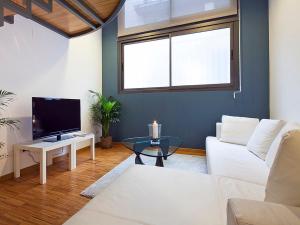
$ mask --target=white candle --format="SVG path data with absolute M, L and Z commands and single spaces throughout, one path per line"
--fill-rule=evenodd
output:
M 152 131 L 153 135 L 153 139 L 158 139 L 159 138 L 158 135 L 158 124 L 155 120 L 152 125 L 152 129 L 153 133 Z

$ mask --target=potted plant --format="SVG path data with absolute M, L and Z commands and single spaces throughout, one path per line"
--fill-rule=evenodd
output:
M 14 93 L 3 90 L 0 90 L 0 128 L 4 127 L 17 128 L 17 124 L 20 122 L 17 120 L 5 118 L 2 118 L 1 115 L 1 111 L 3 111 L 8 105 L 12 100 L 13 102 Z M 0 149 L 3 148 L 4 144 L 3 142 L 0 142 Z
M 91 106 L 91 116 L 93 121 L 95 125 L 102 126 L 102 130 L 101 145 L 102 148 L 111 148 L 112 146 L 112 138 L 110 134 L 110 126 L 112 123 L 116 123 L 120 121 L 120 114 L 121 106 L 120 102 L 119 102 L 112 97 L 107 98 L 100 93 L 99 92 L 91 91 L 90 89 L 90 92 L 96 100 L 95 101 Z

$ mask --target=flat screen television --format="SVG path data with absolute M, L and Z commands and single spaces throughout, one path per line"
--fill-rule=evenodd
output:
M 61 136 L 64 134 L 81 130 L 81 118 L 80 99 L 72 99 L 50 98 L 32 97 L 32 132 L 33 140 L 41 139 L 52 136 L 52 138 L 46 139 L 44 141 L 54 142 L 64 139 L 70 138 L 70 136 Z

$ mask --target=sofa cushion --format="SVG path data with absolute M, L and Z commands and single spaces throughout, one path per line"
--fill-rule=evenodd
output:
M 300 225 L 300 208 L 296 207 L 291 207 L 279 204 L 262 202 L 258 201 L 239 199 L 229 199 L 227 207 L 227 225 L 288 225 Z
M 268 151 L 270 147 L 276 136 L 284 124 L 284 122 L 279 120 L 276 120 L 262 119 L 256 128 L 249 141 L 247 145 L 247 149 L 262 159 L 265 160 Z
M 253 121 L 257 122 L 258 125 L 259 120 L 258 118 L 242 117 L 234 116 L 222 115 L 222 123 L 227 122 L 237 122 L 235 121 L 246 122 Z
M 300 130 L 289 131 L 282 139 L 276 158 L 271 168 L 266 188 L 266 195 L 265 200 L 271 202 L 279 203 L 293 206 L 300 207 L 300 178 L 299 174 L 300 168 Z
M 221 135 L 220 140 L 224 142 L 242 145 L 247 145 L 248 142 L 255 129 L 259 122 L 259 119 L 241 117 L 223 116 L 222 119 Z
M 208 170 L 210 174 L 222 176 L 229 177 L 250 182 L 266 186 L 266 184 L 269 172 L 269 167 L 266 166 L 265 162 L 247 150 L 246 146 L 244 146 L 226 143 L 220 141 L 215 137 L 207 137 L 206 142 L 206 150 Z
M 289 122 L 285 124 L 278 134 L 275 139 L 272 143 L 269 150 L 268 151 L 266 158 L 266 163 L 268 167 L 271 167 L 273 163 L 279 148 L 280 143 L 284 134 L 292 130 L 300 129 L 300 124 L 291 122 Z

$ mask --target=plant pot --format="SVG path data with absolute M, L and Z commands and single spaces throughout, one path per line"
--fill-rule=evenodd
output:
M 112 137 L 110 136 L 108 137 L 101 137 L 101 147 L 105 149 L 113 148 L 112 147 Z

